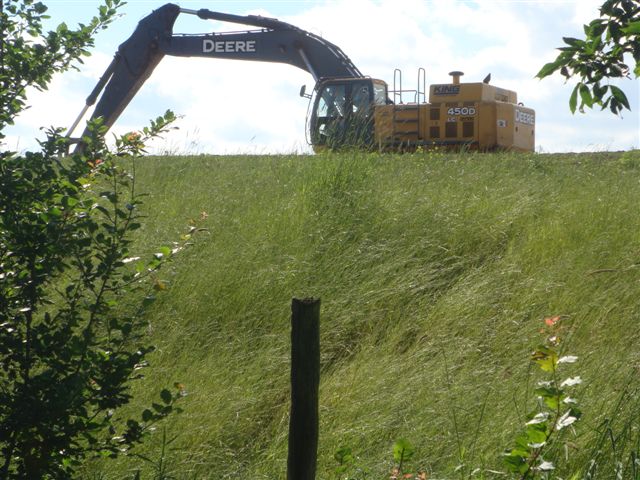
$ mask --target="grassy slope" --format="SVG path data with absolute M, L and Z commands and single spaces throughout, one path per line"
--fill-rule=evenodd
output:
M 350 444 L 377 478 L 387 478 L 392 440 L 405 436 L 418 447 L 418 463 L 446 478 L 462 478 L 452 472 L 462 459 L 468 468 L 501 469 L 499 453 L 511 443 L 533 401 L 528 354 L 540 339 L 539 329 L 544 316 L 563 314 L 570 326 L 569 351 L 581 358 L 574 368 L 586 380 L 577 393 L 584 413 L 570 458 L 577 463 L 594 456 L 592 449 L 601 421 L 613 417 L 613 431 L 624 439 L 636 438 L 625 430 L 637 412 L 640 302 L 640 217 L 637 210 L 640 193 L 640 158 L 637 151 L 623 154 L 543 155 L 474 155 L 422 154 L 399 156 L 350 154 L 303 157 L 191 157 L 145 159 L 137 165 L 138 189 L 151 193 L 145 202 L 149 218 L 140 234 L 140 248 L 163 244 L 177 237 L 192 217 L 209 230 L 173 265 L 170 290 L 155 307 L 150 333 L 160 346 L 145 384 L 139 386 L 141 396 L 179 380 L 191 392 L 182 404 L 186 412 L 169 422 L 169 435 L 177 435 L 168 460 L 179 478 L 195 473 L 200 478 L 284 478 L 288 406 L 289 305 L 292 296 L 322 297 L 322 372 L 319 478 L 330 478 L 335 449 Z M 614 414 L 614 406 L 628 383 L 622 410 Z M 600 478 L 614 478 L 604 458 Z M 615 454 L 625 461 L 629 452 L 618 446 Z M 609 443 L 603 451 L 612 458 Z

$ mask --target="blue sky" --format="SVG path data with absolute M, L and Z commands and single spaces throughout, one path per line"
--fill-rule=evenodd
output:
M 640 84 L 637 79 L 616 82 L 627 92 L 632 109 L 620 118 L 598 110 L 572 115 L 567 107 L 571 88 L 558 76 L 539 81 L 533 77 L 542 66 L 555 58 L 563 36 L 583 37 L 582 25 L 596 17 L 602 0 L 395 0 L 247 1 L 174 0 L 182 7 L 193 9 L 203 8 L 240 15 L 253 14 L 275 17 L 322 36 L 341 47 L 364 74 L 392 82 L 395 67 L 403 71 L 403 88 L 416 87 L 418 67 L 426 68 L 427 84 L 448 82 L 448 71 L 464 70 L 463 81 L 480 81 L 489 72 L 495 85 L 517 91 L 519 101 L 537 110 L 536 150 L 542 152 L 625 150 L 640 147 Z M 113 127 L 115 134 L 138 129 L 168 108 L 182 116 L 178 130 L 153 145 L 156 152 L 213 154 L 310 152 L 304 133 L 307 101 L 297 96 L 301 85 L 313 86 L 311 75 L 288 65 L 166 57 Z M 56 77 L 48 92 L 33 92 L 28 99 L 32 107 L 19 117 L 6 142 L 11 149 L 32 148 L 42 126 L 70 126 L 117 48 L 131 34 L 139 20 L 166 1 L 131 0 L 121 10 L 122 16 L 106 31 L 99 33 L 93 53 L 78 72 L 69 72 Z M 94 14 L 100 2 L 89 0 L 47 0 L 51 24 L 87 22 Z M 182 14 L 173 31 L 179 34 L 243 29 L 238 25 L 203 20 Z

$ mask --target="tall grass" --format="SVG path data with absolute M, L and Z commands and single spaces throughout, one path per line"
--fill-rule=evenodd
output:
M 621 462 L 629 472 L 638 449 L 640 278 L 640 159 L 638 152 L 567 155 L 418 153 L 409 155 L 352 153 L 310 156 L 166 157 L 144 159 L 136 165 L 138 188 L 149 193 L 145 206 L 148 218 L 137 240 L 140 250 L 151 249 L 179 236 L 191 219 L 204 229 L 191 249 L 183 252 L 167 279 L 170 291 L 162 295 L 150 319 L 150 334 L 159 346 L 149 374 L 134 393 L 143 401 L 152 384 L 182 382 L 190 393 L 183 403 L 184 412 L 166 426 L 173 441 L 167 457 L 175 478 L 284 478 L 288 414 L 289 308 L 291 296 L 322 297 L 321 330 L 322 364 L 319 478 L 331 478 L 334 450 L 349 444 L 376 478 L 384 478 L 390 467 L 390 446 L 397 437 L 410 438 L 417 450 L 414 460 L 440 478 L 467 478 L 473 471 L 488 478 L 503 470 L 499 454 L 508 446 L 534 402 L 528 354 L 538 341 L 541 318 L 562 314 L 571 327 L 567 345 L 578 357 L 583 384 L 577 393 L 584 413 L 569 449 L 557 448 L 559 476 L 591 467 L 592 478 L 613 478 Z M 117 479 L 135 466 L 124 461 L 112 474 Z

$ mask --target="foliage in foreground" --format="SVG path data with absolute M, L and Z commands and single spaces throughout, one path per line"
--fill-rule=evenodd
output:
M 89 48 L 93 46 L 95 35 L 106 27 L 116 18 L 118 9 L 123 5 L 122 0 L 104 0 L 104 4 L 98 6 L 98 14 L 86 24 L 79 24 L 75 29 L 62 22 L 55 30 L 44 32 L 43 23 L 48 18 L 46 5 L 42 2 L 31 0 L 3 0 L 0 5 L 0 141 L 3 137 L 3 131 L 7 125 L 11 125 L 18 114 L 27 107 L 27 89 L 33 87 L 45 91 L 54 74 L 66 71 L 73 67 L 74 62 L 82 63 L 82 57 L 89 55 Z
M 552 462 L 544 459 L 543 453 L 553 447 L 562 444 L 568 449 L 564 435 L 582 415 L 577 405 L 577 400 L 569 395 L 571 388 L 583 382 L 579 376 L 562 378 L 560 374 L 563 364 L 571 364 L 577 362 L 577 357 L 572 355 L 561 355 L 560 349 L 563 333 L 560 327 L 561 316 L 545 318 L 545 342 L 533 351 L 531 358 L 546 375 L 546 379 L 538 381 L 534 393 L 537 399 L 537 408 L 528 415 L 524 431 L 517 436 L 514 447 L 506 452 L 504 461 L 509 471 L 516 474 L 522 480 L 548 479 L 556 467 Z
M 582 113 L 585 107 L 590 108 L 597 105 L 604 109 L 609 108 L 614 114 L 618 114 L 624 109 L 631 109 L 626 95 L 621 88 L 603 81 L 610 79 L 631 78 L 631 71 L 636 78 L 640 77 L 640 2 L 636 0 L 606 0 L 600 8 L 600 16 L 584 26 L 585 39 L 563 37 L 565 46 L 558 48 L 561 52 L 554 61 L 546 64 L 537 74 L 537 78 L 544 78 L 558 71 L 568 80 L 573 77 L 578 79 L 569 100 L 570 110 L 574 113 L 578 107 Z M 626 57 L 631 57 L 636 66 L 629 67 Z
M 164 388 L 158 401 L 142 411 L 140 418 L 122 418 L 120 411 L 131 401 L 130 384 L 147 364 L 146 357 L 153 349 L 146 337 L 144 313 L 154 299 L 154 291 L 162 283 L 158 275 L 161 264 L 181 247 L 163 247 L 146 261 L 130 253 L 131 233 L 139 228 L 141 198 L 135 187 L 135 178 L 118 164 L 120 157 L 138 157 L 143 152 L 145 141 L 167 130 L 174 117 L 169 111 L 141 133 L 131 133 L 117 140 L 113 153 L 105 145 L 99 121 L 93 124 L 94 137 L 85 137 L 86 152 L 68 157 L 62 155 L 68 140 L 52 130 L 40 153 L 17 154 L 3 151 L 0 160 L 0 354 L 0 427 L 0 478 L 64 478 L 71 476 L 84 459 L 95 455 L 114 457 L 126 452 L 142 441 L 151 426 L 174 411 L 174 402 L 184 394 L 180 384 L 173 393 Z
M 143 410 L 140 418 L 120 418 L 122 408 L 131 401 L 130 382 L 140 375 L 152 346 L 145 338 L 144 313 L 153 300 L 153 289 L 162 287 L 157 270 L 176 248 L 163 247 L 146 262 L 129 254 L 132 233 L 141 226 L 138 208 L 142 202 L 133 177 L 118 164 L 122 157 L 138 158 L 144 151 L 144 142 L 166 130 L 175 117 L 169 112 L 139 133 L 133 133 L 116 140 L 115 149 L 108 149 L 104 141 L 105 130 L 98 120 L 90 126 L 92 134 L 83 139 L 83 153 L 67 156 L 68 140 L 57 130 L 49 130 L 39 152 L 18 153 L 2 150 L 0 158 L 0 478 L 69 478 L 85 458 L 95 456 L 117 457 L 142 441 L 152 424 L 174 412 L 174 402 L 185 393 L 179 384 L 174 393 L 162 389 L 159 400 Z M 6 128 L 27 105 L 26 97 L 29 87 L 45 91 L 54 74 L 73 68 L 87 55 L 97 32 L 107 27 L 116 16 L 122 0 L 104 0 L 91 22 L 70 29 L 65 23 L 46 33 L 43 27 L 47 6 L 33 0 L 0 0 L 0 146 Z
M 522 480 L 545 480 L 551 478 L 556 466 L 543 458 L 543 453 L 548 450 L 571 444 L 564 434 L 581 416 L 576 399 L 569 396 L 569 389 L 581 383 L 581 378 L 576 376 L 563 379 L 558 375 L 562 364 L 574 364 L 578 358 L 571 355 L 560 355 L 560 345 L 566 329 L 560 326 L 561 315 L 545 318 L 545 328 L 541 331 L 545 336 L 545 341 L 532 352 L 531 361 L 537 365 L 547 378 L 538 381 L 537 386 L 534 392 L 537 408 L 528 415 L 524 430 L 516 437 L 514 447 L 507 450 L 503 456 L 504 464 L 511 475 L 501 472 L 491 472 L 499 475 Z M 394 463 L 389 476 L 389 480 L 425 480 L 431 476 L 425 470 L 409 465 L 416 451 L 412 443 L 403 438 L 394 443 L 392 451 Z M 360 463 L 350 447 L 340 447 L 333 456 L 338 464 L 334 471 L 336 480 L 365 480 L 370 477 L 370 470 Z M 460 478 L 492 478 L 488 473 L 482 473 L 479 468 L 466 473 L 460 469 Z M 579 478 L 580 472 L 576 472 L 571 478 L 575 479 Z

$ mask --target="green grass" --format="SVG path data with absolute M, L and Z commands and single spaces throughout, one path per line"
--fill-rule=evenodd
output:
M 289 399 L 289 321 L 291 297 L 321 297 L 321 363 L 319 480 L 332 478 L 333 454 L 341 445 L 350 445 L 375 478 L 388 478 L 393 440 L 407 437 L 417 448 L 415 463 L 435 473 L 433 478 L 466 478 L 475 467 L 488 478 L 503 469 L 499 455 L 510 445 L 535 401 L 532 391 L 536 376 L 527 355 L 542 340 L 539 331 L 545 316 L 565 315 L 568 351 L 580 358 L 572 369 L 585 380 L 576 393 L 583 411 L 565 461 L 563 447 L 554 452 L 561 477 L 595 459 L 597 478 L 615 478 L 615 461 L 627 462 L 638 449 L 640 302 L 640 156 L 639 152 L 551 155 L 520 154 L 439 154 L 385 155 L 354 153 L 300 156 L 144 158 L 136 166 L 137 190 L 149 193 L 144 206 L 148 218 L 137 236 L 138 249 L 147 251 L 178 238 L 191 218 L 208 231 L 199 234 L 193 247 L 181 253 L 164 276 L 170 285 L 150 315 L 150 337 L 158 346 L 145 380 L 137 384 L 135 394 L 142 406 L 164 385 L 182 382 L 190 393 L 181 403 L 185 411 L 166 424 L 169 437 L 178 437 L 169 447 L 168 462 L 176 478 L 285 478 Z M 135 465 L 125 462 L 104 471 L 118 479 Z M 149 449 L 151 457 L 159 451 L 157 444 Z

